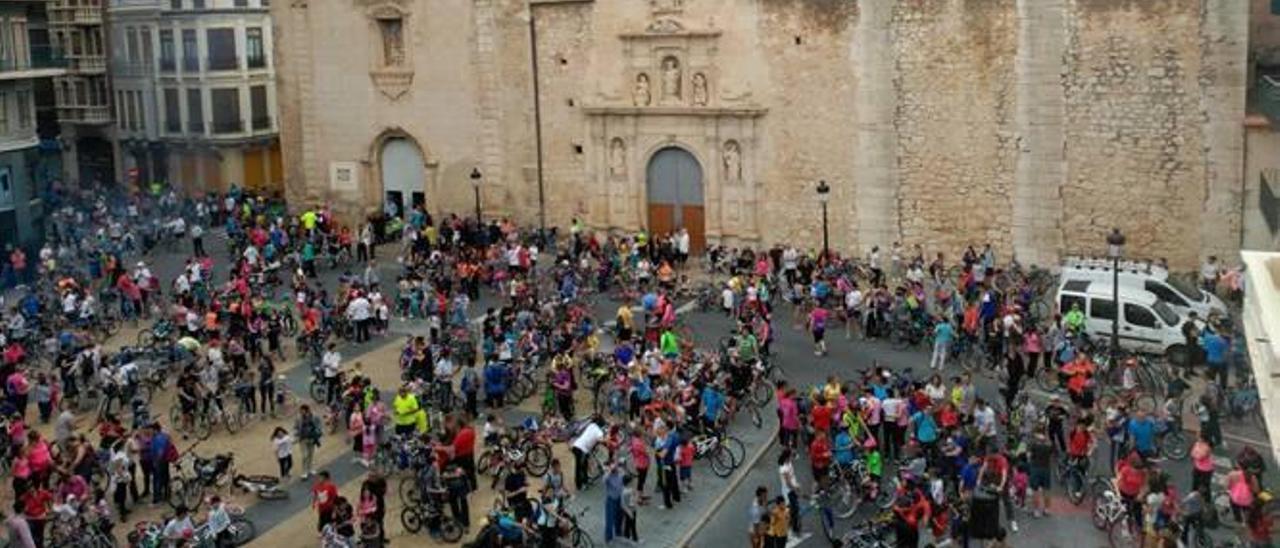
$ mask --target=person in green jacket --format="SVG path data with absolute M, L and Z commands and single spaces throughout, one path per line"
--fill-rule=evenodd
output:
M 660 349 L 663 355 L 668 358 L 673 358 L 679 356 L 679 338 L 672 329 L 665 329 L 660 338 Z

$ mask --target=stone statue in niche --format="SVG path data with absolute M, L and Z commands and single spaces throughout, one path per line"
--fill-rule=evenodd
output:
M 625 144 L 621 138 L 616 138 L 612 140 L 609 153 L 609 168 L 611 177 L 618 179 L 625 178 L 626 172 Z
M 728 184 L 736 184 L 742 181 L 741 158 L 741 154 L 740 147 L 736 141 L 729 140 L 725 143 L 722 155 L 725 181 Z
M 403 27 L 403 19 L 395 18 L 378 19 L 383 43 L 384 62 L 388 66 L 399 66 L 404 64 Z
M 692 103 L 696 106 L 705 106 L 708 102 L 708 93 L 707 80 L 704 74 L 700 72 L 694 74 L 692 78 Z
M 679 61 L 674 57 L 668 57 L 663 61 L 662 72 L 662 88 L 664 101 L 679 101 L 681 97 L 681 72 Z
M 649 77 L 644 73 L 640 73 L 636 78 L 633 94 L 633 101 L 635 106 L 650 106 L 651 98 Z

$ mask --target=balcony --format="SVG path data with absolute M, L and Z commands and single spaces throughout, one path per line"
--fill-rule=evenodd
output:
M 241 119 L 233 119 L 215 120 L 212 125 L 213 134 L 229 134 L 240 133 L 245 130 L 242 121 Z
M 73 23 L 81 25 L 100 25 L 103 23 L 102 6 L 82 6 L 74 9 Z
M 170 73 L 176 71 L 176 61 L 172 58 L 166 58 L 162 57 L 159 62 L 159 71 L 161 72 Z
M 1259 76 L 1252 93 L 1253 105 L 1272 122 L 1273 127 L 1280 127 L 1280 75 L 1269 75 L 1265 74 Z
M 91 125 L 101 125 L 113 123 L 110 108 L 104 105 L 79 106 L 71 105 L 60 105 L 58 109 L 58 118 L 60 122 L 67 123 Z
M 117 60 L 111 62 L 112 75 L 117 78 L 147 78 L 151 77 L 156 66 L 149 62 L 133 62 Z
M 76 56 L 74 55 L 67 58 L 68 63 L 67 67 L 69 73 L 76 74 L 97 74 L 104 73 L 107 68 L 107 62 L 105 56 L 95 55 L 82 55 Z
M 67 60 L 60 51 L 47 46 L 33 46 L 27 58 L 0 57 L 0 80 L 47 77 L 65 74 L 68 64 Z
M 212 56 L 205 58 L 205 66 L 208 71 L 232 71 L 239 70 L 239 59 L 235 56 Z

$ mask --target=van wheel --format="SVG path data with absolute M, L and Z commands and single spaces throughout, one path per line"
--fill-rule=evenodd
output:
M 1171 346 L 1167 349 L 1165 354 L 1166 360 L 1169 364 L 1179 368 L 1185 367 L 1189 360 L 1189 353 L 1187 347 L 1181 344 Z

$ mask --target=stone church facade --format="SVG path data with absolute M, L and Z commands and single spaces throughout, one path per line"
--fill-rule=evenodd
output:
M 819 247 L 822 227 L 817 182 L 828 182 L 831 247 L 853 253 L 898 241 L 955 256 L 967 245 L 992 244 L 1003 258 L 1047 265 L 1068 254 L 1099 253 L 1112 225 L 1126 231 L 1133 254 L 1191 267 L 1206 255 L 1228 256 L 1240 247 L 1249 3 L 1236 0 L 284 0 L 272 3 L 287 197 L 293 202 L 331 202 L 351 220 L 380 207 L 389 197 L 404 207 L 420 201 L 434 212 L 472 212 L 472 173 L 477 170 L 484 216 L 509 216 L 530 224 L 566 225 L 574 216 L 599 229 L 659 231 L 686 226 L 698 241 L 744 244 L 792 242 Z M 536 57 L 543 183 L 540 201 L 533 61 Z

